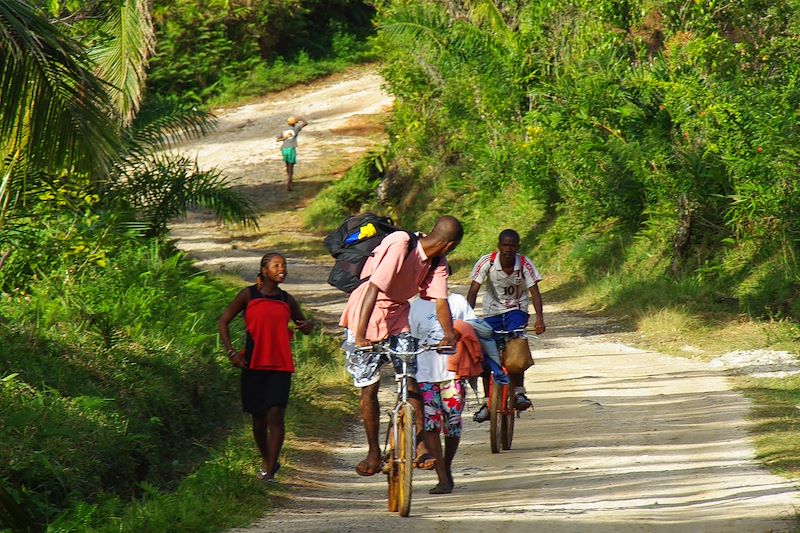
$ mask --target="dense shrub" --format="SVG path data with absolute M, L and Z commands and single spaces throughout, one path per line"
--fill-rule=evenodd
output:
M 383 72 L 390 91 L 397 97 L 395 119 L 390 127 L 389 166 L 384 185 L 395 193 L 384 198 L 407 216 L 420 217 L 443 196 L 453 201 L 437 209 L 462 214 L 468 224 L 467 238 L 485 228 L 486 217 L 470 216 L 492 204 L 491 196 L 510 190 L 529 192 L 513 199 L 537 207 L 529 224 L 518 228 L 543 259 L 581 279 L 590 280 L 612 273 L 643 271 L 655 287 L 664 276 L 695 293 L 700 282 L 702 298 L 736 300 L 742 310 L 757 316 L 798 316 L 798 265 L 794 252 L 799 235 L 800 186 L 795 176 L 800 157 L 796 110 L 800 101 L 800 73 L 796 61 L 797 6 L 791 2 L 713 5 L 703 2 L 590 2 L 559 0 L 540 2 L 411 2 L 399 0 L 380 4 L 378 45 L 386 60 Z M 520 224 L 501 209 L 494 213 L 500 227 Z
M 108 267 L 85 274 L 78 279 L 48 278 L 33 284 L 29 290 L 4 294 L 0 300 L 0 327 L 2 331 L 0 405 L 1 476 L 14 492 L 32 494 L 39 516 L 52 516 L 79 501 L 95 501 L 105 493 L 129 497 L 138 494 L 142 481 L 163 484 L 192 469 L 200 444 L 212 442 L 226 431 L 236 399 L 236 381 L 232 373 L 224 370 L 215 348 L 214 320 L 229 296 L 214 282 L 193 272 L 179 255 L 167 255 L 155 241 L 149 249 L 130 245 L 108 258 Z
M 305 82 L 314 77 L 314 72 L 306 72 L 308 63 L 315 63 L 323 74 L 337 69 L 330 60 L 353 62 L 365 57 L 365 40 L 371 29 L 372 6 L 363 0 L 290 0 L 255 2 L 243 1 L 210 1 L 198 3 L 190 0 L 157 0 L 154 5 L 153 16 L 156 29 L 157 51 L 151 62 L 148 91 L 157 96 L 175 95 L 202 103 L 220 94 L 242 97 L 289 86 L 297 73 L 286 73 L 285 63 L 297 64 Z

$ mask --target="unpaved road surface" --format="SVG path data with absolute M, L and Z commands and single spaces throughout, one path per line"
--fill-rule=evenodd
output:
M 800 496 L 795 486 L 756 465 L 746 419 L 749 403 L 732 390 L 723 372 L 706 363 L 642 351 L 614 342 L 614 328 L 600 320 L 546 306 L 547 333 L 532 344 L 537 364 L 526 373 L 526 382 L 536 409 L 517 420 L 513 450 L 490 454 L 487 423 L 478 425 L 466 414 L 462 443 L 454 465 L 455 492 L 437 497 L 426 493 L 436 482 L 433 472 L 416 471 L 411 517 L 401 518 L 385 512 L 385 477 L 359 478 L 352 469 L 365 454 L 363 431 L 357 424 L 339 436 L 313 464 L 295 463 L 296 475 L 282 480 L 290 498 L 284 508 L 269 513 L 244 532 L 362 532 L 403 530 L 448 532 L 530 531 L 545 532 L 749 532 L 796 531 Z M 303 232 L 299 218 L 309 197 L 379 139 L 368 118 L 387 112 L 392 100 L 380 90 L 380 78 L 367 68 L 269 97 L 262 102 L 221 113 L 220 131 L 185 147 L 202 165 L 224 168 L 263 207 L 262 230 L 247 234 L 218 228 L 207 216 L 197 213 L 172 229 L 179 242 L 204 268 L 237 273 L 252 281 L 265 245 L 289 251 L 290 276 L 284 286 L 332 328 L 344 299 L 324 283 L 328 265 L 318 251 L 320 238 Z M 283 169 L 272 139 L 290 113 L 305 115 L 312 121 L 301 136 L 296 192 L 283 192 Z M 384 381 L 382 406 L 390 405 L 391 379 Z M 473 395 L 466 411 L 478 408 Z M 298 239 L 311 245 L 297 250 Z

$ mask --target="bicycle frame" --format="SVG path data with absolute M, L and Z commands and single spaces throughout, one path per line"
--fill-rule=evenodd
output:
M 387 493 L 388 511 L 397 512 L 404 517 L 410 513 L 413 461 L 416 449 L 416 417 L 422 415 L 416 413 L 408 397 L 409 374 L 408 369 L 410 359 L 430 349 L 442 349 L 426 345 L 419 346 L 418 349 L 409 351 L 397 350 L 379 344 L 371 349 L 399 358 L 401 364 L 397 379 L 397 399 L 394 407 L 389 413 L 390 419 L 383 454 L 386 461 L 384 471 L 387 475 L 388 486 Z
M 489 377 L 488 406 L 490 413 L 490 446 L 492 453 L 499 453 L 501 448 L 505 450 L 511 449 L 514 429 L 514 418 L 520 415 L 515 409 L 513 398 L 514 392 L 513 383 L 497 384 L 492 372 Z M 501 354 L 505 349 L 507 339 L 515 338 L 527 338 L 524 327 L 513 330 L 493 330 L 500 337 L 495 339 L 498 346 L 498 350 Z
M 402 363 L 401 367 L 402 371 L 397 380 L 397 399 L 394 407 L 390 414 L 390 422 L 392 430 L 393 440 L 393 449 L 397 450 L 398 442 L 398 436 L 397 425 L 398 415 L 400 410 L 404 404 L 408 404 L 408 357 L 417 354 L 400 353 L 392 351 L 392 353 L 400 358 Z M 416 432 L 415 430 L 413 442 L 416 448 Z M 384 455 L 388 452 L 384 449 Z M 387 444 L 388 442 L 388 434 L 387 436 Z

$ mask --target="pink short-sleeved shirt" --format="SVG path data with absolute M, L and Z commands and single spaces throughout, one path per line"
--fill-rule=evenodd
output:
M 447 263 L 443 256 L 434 270 L 430 268 L 431 260 L 425 253 L 419 241 L 414 250 L 408 253 L 409 235 L 403 231 L 397 231 L 385 237 L 366 262 L 362 271 L 362 278 L 369 276 L 369 281 L 362 284 L 351 293 L 340 320 L 340 326 L 350 329 L 354 334 L 357 328 L 360 312 L 367 288 L 371 282 L 379 289 L 374 309 L 367 326 L 366 339 L 373 342 L 378 342 L 389 337 L 409 330 L 409 299 L 417 295 L 425 299 L 448 298 L 447 276 Z

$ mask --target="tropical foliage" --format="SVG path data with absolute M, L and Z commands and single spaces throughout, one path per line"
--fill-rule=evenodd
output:
M 173 488 L 227 438 L 242 442 L 237 419 L 235 374 L 219 358 L 214 324 L 232 292 L 196 271 L 165 240 L 168 222 L 196 206 L 211 208 L 223 222 L 255 224 L 254 207 L 216 170 L 200 170 L 190 158 L 170 154 L 174 143 L 205 134 L 214 126 L 214 116 L 174 98 L 158 98 L 142 109 L 147 62 L 156 42 L 145 0 L 50 0 L 46 2 L 0 1 L 0 319 L 0 527 L 24 531 L 127 530 L 174 531 L 176 511 L 189 531 L 230 526 L 237 516 L 252 517 L 254 511 L 234 512 L 237 495 L 252 499 L 257 490 L 242 488 L 242 476 L 251 477 L 249 460 L 220 461 L 180 489 L 205 504 L 193 513 L 175 506 L 161 492 Z M 306 379 L 296 403 L 311 406 L 318 396 L 313 393 L 327 373 L 326 338 L 316 337 L 297 348 L 298 362 L 313 378 Z M 341 406 L 313 406 L 335 421 Z M 205 505 L 211 492 L 228 511 L 214 514 L 217 507 Z M 231 494 L 220 495 L 202 485 L 219 483 Z
M 702 287 L 700 301 L 721 302 L 756 315 L 800 317 L 799 271 L 795 254 L 799 237 L 800 192 L 796 172 L 800 157 L 797 118 L 800 72 L 796 63 L 798 6 L 792 2 L 577 1 L 567 0 L 496 2 L 485 0 L 435 2 L 398 0 L 378 3 L 380 43 L 386 59 L 383 73 L 397 101 L 386 182 L 381 186 L 395 192 L 386 198 L 397 206 L 430 206 L 432 212 L 457 211 L 478 233 L 490 225 L 494 231 L 512 223 L 501 213 L 489 211 L 499 194 L 510 204 L 527 205 L 530 215 L 518 225 L 528 245 L 538 245 L 540 261 L 582 280 L 637 273 L 636 286 L 662 287 L 658 292 L 680 298 L 672 284 Z M 607 305 L 626 301 L 628 293 L 608 294 Z
M 274 90 L 317 77 L 347 64 L 369 58 L 364 41 L 371 30 L 371 19 L 374 11 L 369 2 L 362 0 L 289 0 L 254 2 L 247 0 L 215 0 L 201 3 L 191 0 L 155 0 L 153 13 L 158 45 L 151 65 L 150 90 L 158 96 L 173 95 L 199 103 L 221 95 L 231 99 L 240 96 L 258 96 L 266 90 Z
M 171 102 L 133 119 L 141 100 L 147 54 L 152 48 L 152 32 L 145 3 L 138 1 L 109 1 L 78 5 L 72 13 L 56 3 L 50 9 L 83 22 L 69 29 L 71 34 L 99 35 L 81 44 L 48 20 L 45 13 L 20 0 L 0 4 L 0 31 L 4 36 L 0 84 L 0 176 L 0 289 L 24 287 L 33 276 L 51 275 L 55 265 L 64 266 L 71 275 L 86 267 L 104 267 L 108 253 L 133 235 L 160 235 L 166 231 L 166 222 L 194 206 L 211 207 L 223 221 L 254 223 L 253 207 L 216 172 L 200 172 L 192 162 L 163 154 L 171 142 L 206 133 L 213 125 L 213 117 L 194 108 Z
M 182 256 L 154 239 L 145 246 L 138 240 L 129 242 L 107 258 L 107 269 L 87 270 L 73 279 L 50 277 L 34 282 L 29 289 L 12 291 L 0 297 L 0 474 L 0 528 L 23 523 L 19 530 L 42 531 L 47 524 L 50 531 L 177 531 L 201 531 L 219 529 L 237 515 L 253 516 L 265 507 L 254 478 L 255 451 L 239 405 L 238 372 L 230 366 L 218 344 L 215 325 L 220 312 L 239 290 L 196 272 Z M 320 413 L 334 421 L 344 416 L 345 406 L 334 401 L 334 390 L 323 391 L 333 375 L 342 378 L 331 366 L 332 342 L 318 334 L 296 342 L 295 357 L 300 376 L 292 398 L 294 412 L 308 410 L 309 427 L 318 427 Z M 194 509 L 179 509 L 166 497 L 158 497 L 191 473 L 233 433 L 237 452 L 220 449 L 218 462 L 205 468 L 212 471 L 194 478 Z M 222 501 L 229 516 L 207 516 Z M 234 339 L 242 339 L 243 323 L 238 319 L 233 325 Z M 134 513 L 125 509 L 130 500 L 140 501 Z M 302 431 L 290 420 L 290 435 Z M 249 509 L 237 509 L 244 501 L 252 503 Z

